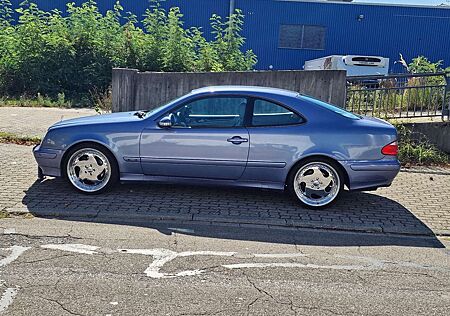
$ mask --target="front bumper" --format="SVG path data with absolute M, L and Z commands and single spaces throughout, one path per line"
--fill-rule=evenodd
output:
M 368 161 L 347 161 L 343 162 L 343 165 L 346 170 L 349 177 L 349 190 L 358 190 L 371 189 L 379 187 L 385 187 L 390 185 L 399 172 L 401 167 L 400 162 L 396 159 L 380 159 L 382 160 Z
M 61 150 L 50 149 L 46 148 L 42 148 L 41 145 L 38 145 L 33 148 L 33 154 L 40 170 L 42 177 L 44 175 L 57 177 L 61 176 L 61 169 L 60 171 L 61 160 L 63 156 L 63 151 Z

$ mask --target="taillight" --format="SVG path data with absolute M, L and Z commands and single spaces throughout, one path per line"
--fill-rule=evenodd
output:
M 381 153 L 384 155 L 394 156 L 398 155 L 398 145 L 397 141 L 395 141 L 387 145 L 382 148 Z

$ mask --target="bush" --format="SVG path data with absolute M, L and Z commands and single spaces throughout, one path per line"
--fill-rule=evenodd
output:
M 347 100 L 348 104 L 353 107 L 354 111 L 365 114 L 373 111 L 374 115 L 386 118 L 393 114 L 408 111 L 418 111 L 431 112 L 438 111 L 443 102 L 446 78 L 442 75 L 427 77 L 416 77 L 408 78 L 405 82 L 394 79 L 383 80 L 378 85 L 384 89 L 377 90 L 373 85 L 355 84 L 350 85 L 348 89 Z M 450 67 L 445 70 L 442 67 L 442 61 L 432 62 L 423 56 L 414 57 L 409 64 L 405 61 L 402 55 L 400 55 L 400 62 L 409 74 L 430 73 L 438 73 L 446 71 L 450 71 Z
M 408 164 L 423 164 L 427 165 L 432 164 L 447 164 L 450 162 L 449 157 L 447 154 L 441 151 L 428 141 L 425 135 L 414 133 L 402 124 L 395 123 L 394 125 L 397 129 L 399 137 L 399 159 L 403 165 Z
M 185 28 L 182 19 L 183 15 L 178 7 L 173 7 L 166 11 L 157 0 L 153 0 L 143 17 L 141 27 L 137 17 L 131 13 L 123 14 L 123 9 L 118 1 L 113 8 L 104 14 L 100 13 L 95 2 L 90 0 L 77 7 L 74 3 L 68 3 L 65 15 L 57 9 L 49 12 L 42 10 L 34 3 L 25 0 L 16 11 L 19 16 L 17 24 L 12 23 L 12 8 L 10 0 L 0 0 L 0 95 L 11 97 L 29 97 L 34 98 L 38 95 L 49 97 L 60 105 L 69 99 L 78 102 L 92 101 L 92 95 L 104 95 L 109 89 L 111 78 L 111 68 L 116 67 L 136 68 L 142 71 L 232 71 L 251 70 L 257 61 L 253 51 L 241 52 L 245 40 L 240 34 L 243 23 L 243 14 L 238 10 L 224 21 L 216 14 L 211 18 L 214 40 L 207 42 L 200 28 Z

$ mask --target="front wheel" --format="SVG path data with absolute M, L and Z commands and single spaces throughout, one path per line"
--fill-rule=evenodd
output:
M 325 159 L 317 158 L 313 158 L 305 161 L 294 169 L 290 174 L 287 185 L 290 192 L 301 204 L 309 208 L 322 208 L 331 205 L 338 197 L 343 189 L 344 181 L 344 177 L 340 168 L 334 163 Z
M 96 194 L 104 192 L 113 186 L 118 180 L 118 169 L 112 154 L 101 146 L 94 144 L 90 144 L 86 145 L 81 145 L 76 147 L 71 150 L 65 163 L 65 175 L 70 184 L 77 190 L 83 193 L 90 194 Z

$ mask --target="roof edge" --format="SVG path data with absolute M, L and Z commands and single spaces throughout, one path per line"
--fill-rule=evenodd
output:
M 430 9 L 439 9 L 450 10 L 450 6 L 438 5 L 430 6 L 432 5 L 425 5 L 403 4 L 380 3 L 373 3 L 351 2 L 331 1 L 319 0 L 275 0 L 273 1 L 282 2 L 305 2 L 325 4 L 331 4 L 348 5 L 371 6 L 375 6 L 384 7 L 382 6 L 391 7 L 423 8 Z

